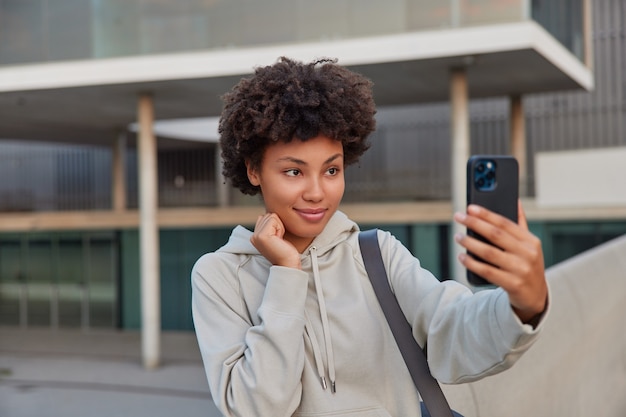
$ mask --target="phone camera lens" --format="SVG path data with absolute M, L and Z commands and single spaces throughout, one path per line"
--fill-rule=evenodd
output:
M 496 164 L 493 160 L 489 159 L 483 159 L 476 162 L 473 173 L 474 175 L 474 184 L 476 188 L 480 191 L 485 192 L 493 191 L 496 186 Z

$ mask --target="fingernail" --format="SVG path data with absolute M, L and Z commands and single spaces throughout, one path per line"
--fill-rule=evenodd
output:
M 472 204 L 473 205 L 469 205 L 467 209 L 469 213 L 474 214 L 478 214 L 480 210 L 480 207 L 476 205 Z
M 462 234 L 458 233 L 456 234 L 455 234 L 454 238 L 456 242 L 460 242 L 462 240 L 463 236 Z
M 466 214 L 461 212 L 456 212 L 454 216 L 455 220 L 460 221 L 458 222 L 463 222 L 466 218 Z

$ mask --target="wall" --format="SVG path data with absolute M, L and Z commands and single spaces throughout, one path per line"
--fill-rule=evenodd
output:
M 626 305 L 626 235 L 614 240 L 551 268 L 547 272 L 552 294 L 551 314 L 546 322 L 542 337 L 510 370 L 474 383 L 455 386 L 443 386 L 451 406 L 467 417 L 516 416 L 550 417 L 559 416 L 626 416 L 626 334 L 624 326 Z
M 626 176 L 626 147 L 610 147 L 610 148 L 562 151 L 558 152 L 540 152 L 535 154 L 536 184 L 536 198 L 538 206 L 568 207 L 603 206 L 626 206 L 626 187 L 623 181 Z

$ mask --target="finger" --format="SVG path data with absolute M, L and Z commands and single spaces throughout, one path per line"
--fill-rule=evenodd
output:
M 527 264 L 543 263 L 541 244 L 540 240 L 535 236 L 528 232 L 527 236 L 522 240 L 516 240 L 509 236 L 509 243 L 502 243 L 502 240 L 493 239 L 486 242 L 478 237 L 468 236 L 460 234 L 455 236 L 455 240 L 469 252 L 499 267 L 513 272 L 515 271 L 520 272 L 524 270 L 523 266 Z
M 461 263 L 465 268 L 482 277 L 490 283 L 505 289 L 511 278 L 510 279 L 511 274 L 504 270 L 492 265 L 482 262 L 467 254 L 462 253 L 457 257 Z
M 541 240 L 528 229 L 527 219 L 520 200 L 518 198 L 518 224 L 505 217 L 482 207 L 472 205 L 468 207 L 469 219 L 465 222 L 467 227 L 507 252 L 516 253 L 525 258 L 530 259 L 535 259 L 541 255 Z M 483 220 L 488 224 L 473 221 L 473 215 Z
M 526 216 L 522 205 L 521 200 L 518 199 L 518 223 L 524 230 L 528 230 L 528 225 Z
M 502 215 L 483 207 L 476 205 L 472 204 L 468 206 L 467 210 L 469 217 L 474 217 L 479 219 L 485 222 L 498 228 L 506 230 L 510 233 L 514 234 L 515 231 L 518 231 L 519 225 L 514 221 Z
M 282 238 L 284 234 L 284 226 L 282 222 L 278 216 L 274 213 L 267 213 L 262 217 L 264 217 L 261 224 L 261 229 L 267 236 L 272 237 L 276 236 Z
M 457 213 L 455 216 L 455 220 L 466 227 L 469 230 L 481 236 L 493 244 L 506 250 L 514 250 L 519 241 L 523 237 L 515 230 L 520 228 L 517 224 L 506 218 L 481 207 L 469 205 L 467 214 Z
M 262 224 L 263 224 L 265 217 L 265 215 L 259 215 L 257 218 L 255 225 L 255 230 L 260 230 Z
M 472 257 L 480 258 L 480 261 L 483 261 L 493 265 L 499 268 L 507 268 L 508 265 L 512 265 L 515 263 L 513 259 L 515 256 L 493 245 L 467 235 L 458 234 L 455 237 L 456 242 L 463 246 Z
M 284 235 L 285 231 L 284 224 L 280 220 L 277 215 L 273 214 L 271 218 L 271 225 L 274 231 L 274 235 L 281 238 L 282 239 Z

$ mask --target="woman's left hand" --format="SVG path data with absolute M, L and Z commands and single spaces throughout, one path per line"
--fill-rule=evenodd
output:
M 455 240 L 468 251 L 487 262 L 482 262 L 465 253 L 459 254 L 459 260 L 466 268 L 505 290 L 508 294 L 513 309 L 522 322 L 529 323 L 546 309 L 548 289 L 545 277 L 544 259 L 540 240 L 528 230 L 527 221 L 521 203 L 518 201 L 518 224 L 483 207 L 469 204 L 466 214 L 457 212 L 454 217 L 456 221 L 484 237 L 495 245 L 491 245 L 466 235 L 455 235 Z

